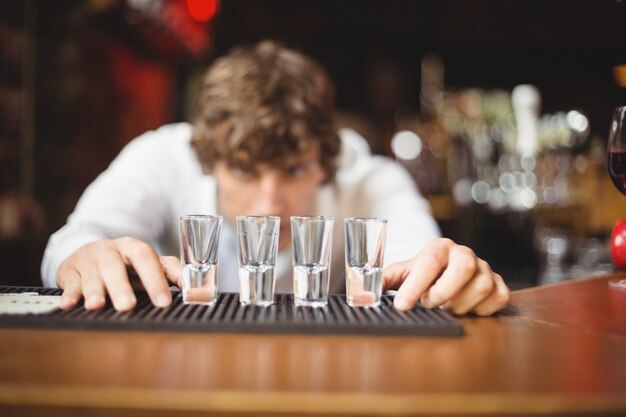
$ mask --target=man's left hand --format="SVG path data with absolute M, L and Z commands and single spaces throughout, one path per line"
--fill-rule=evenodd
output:
M 425 308 L 441 307 L 455 314 L 474 313 L 481 316 L 488 316 L 507 306 L 510 298 L 510 292 L 500 275 L 493 272 L 487 262 L 477 257 L 473 251 L 467 247 L 459 245 L 448 239 L 440 238 L 430 242 L 414 257 L 408 260 L 392 264 L 384 270 L 383 290 L 398 289 L 393 305 L 399 310 L 408 310 L 418 302 Z

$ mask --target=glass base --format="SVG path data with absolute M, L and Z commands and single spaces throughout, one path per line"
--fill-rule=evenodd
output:
M 609 286 L 613 288 L 624 290 L 626 290 L 626 279 L 615 279 L 609 281 Z
M 210 301 L 193 301 L 183 300 L 183 304 L 188 305 L 198 305 L 211 306 L 215 304 L 216 300 L 215 298 L 214 300 Z
M 317 307 L 315 308 L 322 307 L 326 307 L 328 303 L 327 301 L 310 301 L 299 299 L 295 299 L 294 302 L 295 306 L 306 307 Z
M 357 307 L 370 308 L 379 307 L 381 303 L 379 302 L 381 301 L 370 303 L 363 303 L 353 302 L 348 300 L 347 303 L 350 307 Z
M 273 302 L 275 301 L 244 301 L 240 300 L 240 303 L 245 306 L 251 306 L 268 307 L 275 303 Z
M 216 302 L 217 298 L 215 292 L 215 290 L 207 288 L 189 288 L 187 289 L 183 289 L 183 300 L 184 304 L 201 305 L 212 305 Z

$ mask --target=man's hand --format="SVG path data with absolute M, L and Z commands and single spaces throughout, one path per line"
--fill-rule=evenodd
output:
M 171 304 L 172 300 L 168 285 L 173 284 L 180 286 L 182 265 L 176 257 L 161 257 L 147 244 L 135 238 L 125 237 L 117 239 L 96 241 L 80 248 L 60 265 L 56 278 L 57 285 L 64 290 L 60 305 L 62 309 L 68 309 L 77 304 L 83 295 L 85 302 L 85 308 L 89 310 L 101 309 L 104 305 L 106 292 L 110 295 L 114 308 L 119 311 L 126 311 L 135 307 L 136 301 L 129 273 L 147 292 L 153 304 L 159 307 L 165 307 Z
M 441 238 L 431 241 L 424 249 L 411 259 L 393 264 L 384 270 L 383 289 L 398 289 L 394 304 L 398 310 L 407 310 L 418 302 L 426 308 L 442 307 L 456 314 L 465 314 L 471 312 L 483 316 L 490 315 L 503 308 L 508 304 L 510 296 L 509 290 L 500 275 L 493 272 L 485 261 L 477 257 L 471 249 L 456 244 L 450 240 Z

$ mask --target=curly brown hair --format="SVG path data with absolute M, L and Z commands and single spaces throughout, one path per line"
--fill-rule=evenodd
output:
M 210 172 L 217 161 L 223 161 L 232 166 L 253 165 L 258 162 L 273 164 L 279 163 L 287 157 L 306 152 L 314 146 L 319 146 L 319 162 L 325 173 L 327 182 L 333 180 L 336 169 L 336 157 L 341 145 L 334 122 L 334 88 L 328 76 L 319 64 L 295 51 L 284 47 L 273 41 L 264 41 L 251 48 L 236 48 L 227 55 L 216 60 L 204 76 L 198 98 L 191 144 L 205 170 Z

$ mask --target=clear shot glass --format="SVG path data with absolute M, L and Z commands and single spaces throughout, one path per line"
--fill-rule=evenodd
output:
M 211 304 L 215 302 L 217 293 L 218 248 L 221 228 L 223 218 L 219 216 L 207 215 L 184 215 L 179 218 L 180 234 L 181 260 L 183 266 L 183 278 L 182 287 L 183 301 L 188 304 Z
M 345 226 L 345 236 L 346 282 L 347 302 L 350 306 L 373 307 L 380 305 L 382 289 L 383 265 L 384 249 L 386 240 L 387 220 L 376 218 L 346 218 L 344 222 Z
M 328 299 L 332 245 L 332 238 L 334 221 L 333 217 L 317 216 L 292 216 L 291 221 L 293 268 L 293 279 L 294 301 L 296 305 L 301 306 L 323 307 L 327 305 Z
M 280 217 L 274 216 L 238 216 L 236 220 L 238 240 L 239 278 L 239 294 L 240 302 L 244 304 L 266 306 L 271 305 L 274 301 L 275 284 L 276 280 L 275 268 L 277 255 L 280 224 Z

